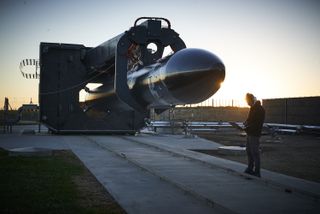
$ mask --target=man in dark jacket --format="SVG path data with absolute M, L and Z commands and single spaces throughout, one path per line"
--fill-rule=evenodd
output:
M 246 96 L 246 100 L 249 106 L 251 107 L 248 116 L 247 120 L 244 122 L 245 130 L 247 134 L 247 140 L 246 149 L 248 160 L 248 166 L 244 173 L 246 173 L 260 177 L 260 158 L 259 147 L 260 143 L 259 140 L 261 135 L 262 127 L 264 122 L 265 116 L 265 111 L 261 105 L 260 101 L 257 101 L 253 94 L 247 93 Z

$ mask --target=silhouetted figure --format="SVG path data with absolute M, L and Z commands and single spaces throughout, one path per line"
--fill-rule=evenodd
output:
M 247 134 L 247 140 L 246 149 L 248 160 L 248 166 L 244 173 L 246 173 L 260 177 L 260 158 L 259 147 L 260 143 L 259 140 L 261 135 L 262 127 L 264 122 L 265 116 L 265 111 L 261 105 L 261 102 L 256 100 L 256 99 L 253 94 L 247 93 L 246 96 L 246 100 L 249 106 L 251 107 L 248 116 L 247 120 L 244 122 L 245 130 Z
M 9 99 L 6 97 L 5 96 L 4 105 L 4 113 L 3 117 L 4 123 L 3 129 L 4 127 L 4 133 L 7 132 L 12 132 L 12 125 L 9 120 L 8 115 L 9 110 L 13 110 L 12 109 L 9 103 Z
M 10 100 L 6 97 L 5 96 L 4 107 L 4 111 L 7 112 L 8 111 L 10 106 L 9 101 Z

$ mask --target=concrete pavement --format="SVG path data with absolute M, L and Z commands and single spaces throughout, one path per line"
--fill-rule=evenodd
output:
M 58 149 L 71 149 L 80 159 L 99 181 L 128 213 L 318 213 L 320 209 L 319 201 L 320 195 L 320 184 L 295 178 L 264 170 L 262 172 L 263 178 L 261 179 L 242 174 L 245 166 L 242 164 L 191 151 L 188 149 L 215 149 L 221 145 L 199 138 L 186 138 L 182 136 L 163 135 L 155 136 L 148 135 L 130 136 L 68 136 L 34 135 L 6 134 L 0 136 L 0 146 L 6 149 L 31 146 Z

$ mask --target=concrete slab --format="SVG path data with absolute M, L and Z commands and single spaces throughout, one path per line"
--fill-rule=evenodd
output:
M 320 208 L 320 204 L 314 201 L 312 197 L 308 198 L 303 198 L 295 194 L 289 194 L 277 188 L 272 188 L 264 182 L 256 179 L 249 180 L 244 176 L 239 176 L 239 174 L 231 173 L 223 168 L 211 166 L 211 167 L 198 161 L 193 160 L 181 155 L 176 155 L 172 151 L 166 152 L 158 148 L 143 144 L 138 143 L 134 144 L 129 140 L 134 137 L 127 137 L 123 140 L 115 139 L 111 141 L 107 141 L 102 137 L 89 137 L 100 145 L 117 154 L 125 155 L 126 159 L 153 174 L 172 184 L 186 191 L 191 193 L 196 197 L 210 202 L 238 213 L 316 213 Z M 253 202 L 250 206 L 245 204 Z
M 243 164 L 214 157 L 192 151 L 188 149 L 216 149 L 221 145 L 199 138 L 184 138 L 184 136 L 172 136 L 168 135 L 154 136 L 150 135 L 128 136 L 61 136 L 39 135 L 31 136 L 27 135 L 21 136 L 17 134 L 9 135 L 0 135 L 0 146 L 7 149 L 30 146 L 57 149 L 71 149 L 128 213 L 259 213 L 319 213 L 320 184 L 299 179 L 263 170 L 261 180 L 242 173 L 245 168 Z M 292 193 L 284 190 L 292 188 Z
M 66 140 L 72 150 L 83 162 L 88 168 L 113 196 L 124 209 L 129 213 L 216 213 L 228 213 L 224 208 L 208 206 L 206 202 L 196 199 L 191 194 L 176 187 L 132 163 L 122 156 L 107 150 L 87 139 L 82 137 L 73 137 Z M 104 142 L 122 145 L 123 140 L 119 141 L 120 138 L 112 137 L 102 137 Z
M 53 151 L 54 150 L 46 148 L 28 147 L 23 147 L 21 148 L 10 149 L 9 152 L 9 156 L 51 156 Z
M 8 132 L 3 133 L 3 130 L 0 130 L 0 134 L 2 135 L 11 134 L 17 135 L 18 134 L 39 134 L 39 125 L 35 124 L 31 125 L 22 125 L 18 124 L 20 125 L 13 125 L 12 128 L 12 133 L 8 133 Z M 40 128 L 40 133 L 48 133 L 48 128 L 43 125 L 41 125 Z
M 1 147 L 8 150 L 10 149 L 26 147 L 30 147 L 47 148 L 59 150 L 60 149 L 69 149 L 69 147 L 64 141 L 64 136 L 54 135 L 21 135 L 19 133 L 15 134 L 8 134 L 0 135 L 0 147 Z
M 141 134 L 133 137 L 135 138 L 133 139 L 143 139 L 143 140 L 152 142 L 152 144 L 162 146 L 160 145 L 181 149 L 187 149 L 191 150 L 196 149 L 219 149 L 217 148 L 224 145 L 218 143 L 207 140 L 196 136 L 191 138 L 189 136 L 181 135 L 168 135 L 170 134 L 164 135 L 155 135 Z
M 218 148 L 218 153 L 226 155 L 229 155 L 242 156 L 246 155 L 246 147 L 234 146 L 222 146 Z
M 178 143 L 171 144 L 171 141 L 167 141 L 167 139 L 160 137 L 154 137 L 136 136 L 134 137 L 125 137 L 128 139 L 161 149 L 180 155 L 184 157 L 193 159 L 209 165 L 222 168 L 231 172 L 240 175 L 250 177 L 253 179 L 258 179 L 258 178 L 242 173 L 246 169 L 246 165 L 241 163 L 228 160 L 188 150 L 190 149 L 194 150 L 196 148 L 194 146 L 190 146 L 190 147 L 177 144 Z M 261 172 L 263 177 L 259 179 L 266 184 L 279 188 L 285 191 L 294 192 L 308 195 L 316 198 L 320 198 L 320 184 L 315 182 L 305 180 L 266 170 L 262 169 Z M 207 149 L 211 148 L 209 146 Z

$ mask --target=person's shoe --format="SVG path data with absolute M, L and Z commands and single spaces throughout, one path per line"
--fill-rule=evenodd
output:
M 252 176 L 253 175 L 257 177 L 261 177 L 261 176 L 260 172 L 253 172 Z
M 253 170 L 252 170 L 248 168 L 244 171 L 244 173 L 252 175 L 254 175 L 254 174 Z

